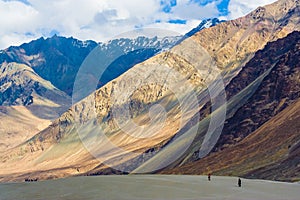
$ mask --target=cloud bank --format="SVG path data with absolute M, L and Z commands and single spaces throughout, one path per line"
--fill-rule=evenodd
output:
M 0 0 L 0 49 L 6 48 L 12 45 L 17 45 L 41 37 L 50 37 L 56 34 L 69 37 L 70 36 L 83 40 L 105 41 L 123 32 L 129 31 L 140 28 L 158 28 L 170 30 L 180 34 L 184 34 L 197 25 L 205 18 L 221 17 L 227 19 L 231 19 L 239 17 L 249 12 L 259 6 L 274 2 L 276 0 L 256 0 L 251 2 L 242 0 L 125 0 L 51 0 Z

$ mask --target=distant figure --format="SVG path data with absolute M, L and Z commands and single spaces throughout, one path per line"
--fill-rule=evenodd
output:
M 34 182 L 38 181 L 38 178 L 25 178 L 25 182 Z
M 240 177 L 238 180 L 238 185 L 240 188 L 242 183 Z
M 209 172 L 208 177 L 208 181 L 211 181 L 211 174 Z

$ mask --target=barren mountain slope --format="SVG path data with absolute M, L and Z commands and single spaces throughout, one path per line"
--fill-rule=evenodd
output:
M 9 107 L 5 106 L 0 106 L 0 119 L 1 117 L 0 126 L 0 152 L 17 146 L 25 141 L 29 139 L 51 124 L 51 120 L 43 119 L 39 118 L 32 114 L 28 108 L 24 106 L 13 106 Z
M 257 178 L 264 178 L 276 180 L 292 180 L 300 177 L 299 170 L 299 156 L 298 145 L 300 137 L 299 120 L 300 115 L 299 110 L 300 84 L 299 80 L 300 68 L 299 64 L 300 62 L 300 32 L 294 32 L 285 38 L 275 42 L 268 44 L 264 50 L 258 52 L 255 56 L 232 81 L 227 88 L 227 94 L 231 101 L 241 101 L 241 93 L 236 92 L 250 83 L 246 83 L 263 72 L 254 69 L 258 67 L 261 70 L 272 69 L 260 84 L 254 92 L 250 99 L 227 119 L 221 136 L 215 148 L 216 152 L 212 153 L 207 157 L 200 160 L 183 165 L 174 169 L 167 169 L 162 173 L 178 173 L 197 174 L 208 173 L 212 171 L 217 174 L 228 175 L 236 175 Z M 229 102 L 228 107 L 229 114 L 233 108 Z
M 165 171 L 162 173 L 173 174 L 201 174 L 212 173 L 215 175 L 227 175 L 232 176 L 236 175 L 251 178 L 256 178 L 286 181 L 296 181 L 300 179 L 299 143 L 300 139 L 300 127 L 299 123 L 300 119 L 300 100 L 291 105 L 279 114 L 267 122 L 256 131 L 246 138 L 241 142 L 222 151 L 213 153 L 207 157 L 195 162 L 189 163 L 181 167 Z
M 286 36 L 290 33 L 296 30 L 300 30 L 300 4 L 299 0 L 280 0 L 264 7 L 260 7 L 246 16 L 241 18 L 223 23 L 219 25 L 199 32 L 194 35 L 193 38 L 198 44 L 204 47 L 215 60 L 217 64 L 217 66 L 227 71 L 227 75 L 233 75 L 230 73 L 236 74 L 239 69 L 251 59 L 256 51 L 263 48 L 269 41 L 273 41 Z
M 1 109 L 0 113 L 1 123 L 1 127 L 0 131 L 1 143 L 0 151 L 2 151 L 16 146 L 31 138 L 40 131 L 46 128 L 51 122 L 53 120 L 59 117 L 70 105 L 70 97 L 56 88 L 49 82 L 43 79 L 39 76 L 29 67 L 27 65 L 14 63 L 3 63 L 0 67 L 1 74 L 0 75 L 0 103 Z

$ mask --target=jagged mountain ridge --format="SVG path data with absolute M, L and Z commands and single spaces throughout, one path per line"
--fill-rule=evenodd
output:
M 35 86 L 31 85 L 34 83 L 22 79 L 27 79 L 22 73 L 17 76 L 22 84 L 18 84 L 13 77 L 17 72 L 10 75 L 4 73 L 7 64 L 13 63 L 26 65 L 31 68 L 36 75 L 41 77 L 40 80 L 50 81 L 55 87 L 70 96 L 73 90 L 73 85 L 79 68 L 86 57 L 94 48 L 98 48 L 100 59 L 107 60 L 113 63 L 107 66 L 102 66 L 107 68 L 102 77 L 100 78 L 98 88 L 114 78 L 125 72 L 135 64 L 140 62 L 152 56 L 164 48 L 168 48 L 175 44 L 180 37 L 166 37 L 162 39 L 155 37 L 153 38 L 139 37 L 135 39 L 128 39 L 124 38 L 112 40 L 107 43 L 102 43 L 98 44 L 92 41 L 82 41 L 71 38 L 58 37 L 56 35 L 51 38 L 46 39 L 42 38 L 22 45 L 19 47 L 11 47 L 0 52 L 0 62 L 3 69 L 2 77 L 0 81 L 1 89 L 1 96 L 0 105 L 10 106 L 11 105 L 28 105 L 31 98 L 31 94 L 34 89 L 38 89 L 38 81 L 34 82 Z M 123 55 L 115 60 L 110 60 L 117 55 Z M 70 106 L 72 102 L 68 96 Z M 14 99 L 22 99 L 15 102 Z M 15 95 L 11 96 L 12 92 Z
M 1 63 L 6 62 L 8 63 L 13 62 L 29 65 L 36 73 L 44 79 L 49 81 L 55 86 L 59 89 L 69 94 L 72 88 L 72 79 L 76 74 L 76 70 L 80 65 L 81 63 L 91 50 L 97 46 L 97 43 L 92 41 L 83 42 L 72 38 L 66 38 L 55 36 L 47 39 L 41 38 L 33 41 L 29 43 L 24 44 L 19 47 L 10 47 L 2 51 L 0 55 Z
M 107 67 L 107 69 L 99 81 L 99 88 L 108 82 L 119 76 L 136 64 L 145 60 L 153 56 L 163 50 L 168 49 L 175 45 L 183 36 L 169 36 L 162 38 L 155 37 L 151 38 L 141 36 L 134 39 L 122 38 L 118 39 L 114 39 L 105 43 L 97 43 L 90 40 L 86 41 L 82 41 L 72 38 L 66 38 L 55 35 L 51 38 L 40 38 L 29 43 L 25 43 L 18 47 L 10 47 L 4 50 L 0 51 L 0 63 L 7 62 L 7 63 L 14 62 L 27 65 L 33 68 L 36 73 L 46 80 L 50 81 L 54 86 L 71 96 L 73 87 L 74 80 L 79 68 L 86 57 L 96 46 L 102 60 L 108 60 L 113 63 L 107 66 L 99 66 L 102 67 Z M 201 22 L 195 30 L 200 30 L 214 26 L 221 22 L 217 19 L 208 19 Z M 111 58 L 117 58 L 117 60 L 111 60 Z
M 206 28 L 209 28 L 217 25 L 223 22 L 225 22 L 225 20 L 219 20 L 218 18 L 215 18 L 211 19 L 206 19 L 201 22 L 198 26 L 187 33 L 185 34 L 184 38 L 187 38 L 192 36 L 198 32 Z
M 162 40 L 162 42 L 157 38 L 150 39 L 145 37 L 140 37 L 136 39 L 119 39 L 113 40 L 108 43 L 102 43 L 98 44 L 93 41 L 87 41 L 83 42 L 72 38 L 67 38 L 56 36 L 46 39 L 42 38 L 26 44 L 24 44 L 19 47 L 11 47 L 5 50 L 0 54 L 1 62 L 13 62 L 25 64 L 33 68 L 35 72 L 45 79 L 50 81 L 54 86 L 70 95 L 72 94 L 73 84 L 79 68 L 86 57 L 96 46 L 102 52 L 103 60 L 107 59 L 117 53 L 122 55 L 132 53 L 135 57 L 134 51 L 137 49 L 153 48 L 152 51 L 146 52 L 146 55 L 142 55 L 141 58 L 137 58 L 137 62 L 142 61 L 152 56 L 163 48 L 167 48 L 175 43 L 177 39 L 171 40 Z M 119 70 L 115 69 L 109 71 L 114 71 L 114 74 L 106 74 L 105 81 L 109 81 L 115 78 L 123 72 L 130 68 L 134 64 L 124 63 L 127 68 Z M 106 82 L 100 83 L 105 84 Z

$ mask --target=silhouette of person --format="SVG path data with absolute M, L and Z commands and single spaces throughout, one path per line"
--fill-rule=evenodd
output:
M 209 173 L 208 176 L 208 181 L 211 181 L 211 173 Z
M 238 185 L 240 188 L 242 183 L 240 177 L 238 180 Z

